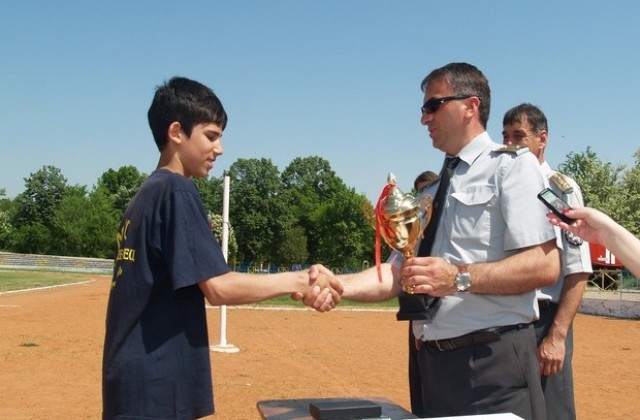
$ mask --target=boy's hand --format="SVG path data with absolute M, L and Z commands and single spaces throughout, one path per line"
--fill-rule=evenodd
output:
M 340 301 L 343 290 L 343 286 L 333 273 L 325 267 L 321 265 L 314 265 L 308 270 L 309 278 L 309 289 L 304 293 L 293 293 L 291 296 L 293 300 L 302 300 L 305 305 L 313 308 L 320 312 L 325 312 L 334 308 Z

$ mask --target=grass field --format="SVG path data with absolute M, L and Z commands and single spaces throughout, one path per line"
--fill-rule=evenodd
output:
M 93 275 L 87 273 L 48 271 L 22 270 L 12 270 L 0 269 L 0 293 L 21 290 L 55 286 L 80 282 L 89 280 Z M 301 303 L 292 301 L 287 295 L 258 304 L 261 306 L 302 306 Z M 383 302 L 371 304 L 364 304 L 369 308 L 398 308 L 397 298 Z M 339 304 L 343 307 L 363 306 L 362 303 L 344 300 Z
M 56 286 L 80 282 L 87 281 L 88 275 L 84 273 L 75 273 L 51 271 L 12 270 L 0 269 L 0 293 L 28 289 Z

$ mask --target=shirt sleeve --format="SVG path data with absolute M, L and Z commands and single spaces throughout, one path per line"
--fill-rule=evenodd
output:
M 508 227 L 506 233 L 504 244 L 506 250 L 514 250 L 537 245 L 544 243 L 555 238 L 553 227 L 546 218 L 547 208 L 537 199 L 537 195 L 544 187 L 544 180 L 539 163 L 531 153 L 525 153 L 514 158 L 511 165 L 506 166 L 502 178 L 500 196 L 501 196 L 503 217 Z
M 558 233 L 562 237 L 563 249 L 562 257 L 563 261 L 562 270 L 564 276 L 577 273 L 593 273 L 589 244 L 578 237 L 560 229 Z M 571 179 L 572 192 L 565 194 L 565 201 L 573 207 L 583 207 L 583 199 L 580 187 Z
M 219 245 L 212 232 L 201 201 L 196 192 L 178 190 L 172 193 L 171 197 L 165 208 L 165 217 L 166 225 L 164 243 L 167 263 L 174 291 L 181 288 L 197 284 L 202 281 L 225 273 L 230 271 Z

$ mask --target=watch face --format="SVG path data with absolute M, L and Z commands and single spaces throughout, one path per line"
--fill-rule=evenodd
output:
M 461 292 L 469 290 L 471 286 L 471 277 L 469 272 L 461 272 L 457 274 L 455 283 L 456 283 L 457 290 Z

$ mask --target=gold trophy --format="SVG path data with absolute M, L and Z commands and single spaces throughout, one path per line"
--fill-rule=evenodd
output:
M 386 185 L 379 199 L 375 209 L 376 229 L 376 263 L 379 268 L 379 242 L 378 237 L 382 237 L 389 246 L 403 255 L 405 259 L 413 257 L 418 239 L 422 237 L 423 232 L 430 219 L 432 210 L 432 197 L 425 194 L 421 196 L 415 197 L 410 194 L 406 194 L 397 187 L 394 175 L 389 173 Z M 430 319 L 427 310 L 431 298 L 427 295 L 414 295 L 414 286 L 406 286 L 399 295 L 400 308 L 397 316 L 397 320 L 419 320 Z

